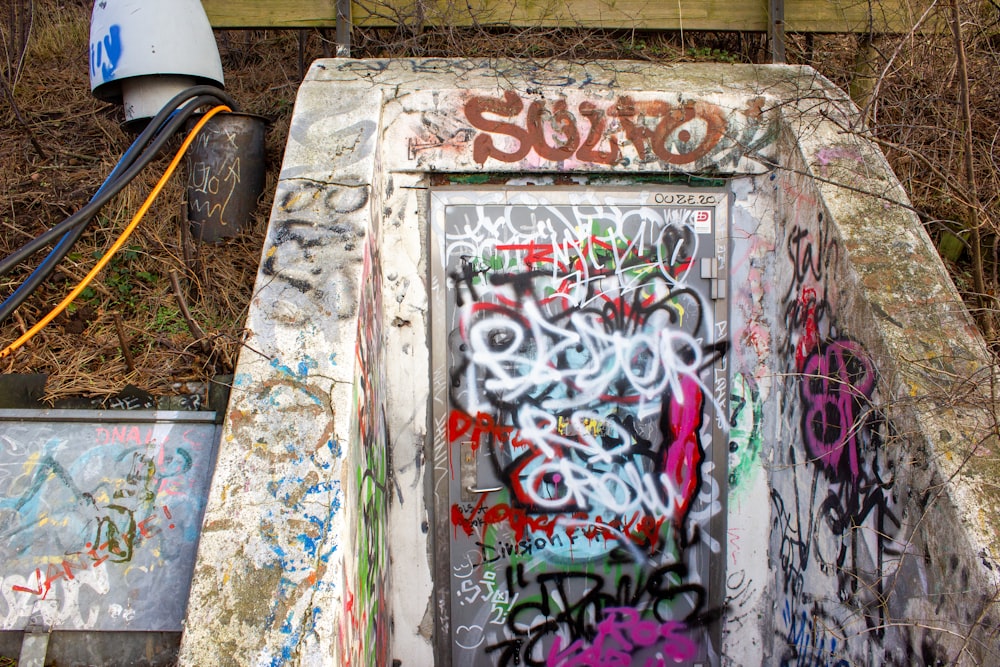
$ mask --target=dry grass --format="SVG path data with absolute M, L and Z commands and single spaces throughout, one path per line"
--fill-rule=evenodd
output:
M 17 353 L 0 363 L 0 372 L 48 373 L 47 398 L 111 395 L 131 383 L 155 394 L 173 394 L 177 382 L 200 381 L 232 371 L 259 258 L 263 234 L 300 75 L 300 45 L 305 47 L 305 61 L 335 51 L 325 36 L 313 30 L 303 44 L 298 33 L 290 31 L 231 31 L 217 34 L 229 91 L 246 111 L 272 119 L 267 137 L 268 179 L 254 222 L 241 237 L 218 246 L 196 246 L 194 257 L 186 257 L 181 232 L 184 215 L 182 178 L 175 176 L 126 247 L 68 314 L 60 317 Z M 84 205 L 132 140 L 119 126 L 121 109 L 95 100 L 89 93 L 87 52 L 90 3 L 83 0 L 34 0 L 34 20 L 18 77 L 12 77 L 11 56 L 0 67 L 13 82 L 16 106 L 0 101 L 0 253 L 6 254 Z M 872 126 L 935 238 L 954 231 L 967 238 L 967 204 L 982 211 L 984 242 L 988 249 L 987 282 L 997 294 L 997 236 L 992 216 L 999 190 L 994 148 L 998 134 L 996 25 L 988 7 L 985 15 L 967 14 L 974 107 L 978 199 L 972 202 L 961 174 L 961 121 L 957 113 L 955 50 L 947 32 L 932 38 L 882 38 L 875 41 L 878 56 L 872 67 L 881 90 L 871 109 Z M 496 56 L 573 59 L 634 58 L 657 61 L 714 60 L 729 62 L 767 62 L 767 41 L 759 34 L 674 34 L 564 29 L 510 30 L 475 29 L 423 30 L 405 25 L 396 30 L 356 30 L 352 38 L 355 57 Z M 109 204 L 53 279 L 0 326 L 0 342 L 7 343 L 40 318 L 83 276 L 132 216 L 170 159 L 166 155 Z M 840 85 L 849 87 L 858 49 L 856 36 L 791 36 L 787 53 L 791 61 L 812 64 Z M 206 337 L 197 341 L 182 317 L 169 275 L 177 272 L 186 303 Z M 955 255 L 954 273 L 960 286 L 969 286 L 967 255 Z M 0 279 L 0 297 L 5 297 L 31 267 Z M 115 320 L 119 320 L 135 367 L 128 368 Z M 9 24 L 3 36 L 15 36 Z M 15 115 L 19 108 L 28 128 Z
M 1 372 L 49 374 L 45 397 L 51 401 L 70 396 L 107 396 L 132 384 L 159 395 L 177 392 L 177 382 L 205 381 L 214 376 L 231 372 L 240 345 L 241 329 L 255 276 L 268 209 L 298 80 L 298 41 L 294 33 L 255 32 L 221 36 L 220 47 L 229 89 L 244 110 L 271 119 L 267 140 L 269 172 L 265 193 L 252 224 L 240 238 L 215 246 L 190 245 L 187 261 L 180 229 L 185 219 L 183 176 L 175 174 L 122 251 L 71 308 L 0 365 Z M 120 108 L 94 100 L 89 91 L 87 51 L 90 3 L 46 0 L 35 2 L 35 19 L 15 98 L 45 156 L 39 156 L 9 104 L 0 104 L 0 253 L 5 254 L 80 208 L 95 192 L 133 138 L 120 127 Z M 106 206 L 53 278 L 0 327 L 4 346 L 41 317 L 84 275 L 130 220 L 173 155 L 164 155 Z M 169 276 L 171 271 L 177 271 L 185 301 L 206 335 L 206 341 L 196 340 L 184 321 Z M 31 267 L 0 279 L 0 293 L 5 297 L 27 274 Z M 128 369 L 115 319 L 121 323 L 134 366 Z

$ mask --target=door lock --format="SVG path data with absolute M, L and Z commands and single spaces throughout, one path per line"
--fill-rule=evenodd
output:
M 474 500 L 475 496 L 493 492 L 502 491 L 504 487 L 499 486 L 484 488 L 479 488 L 477 455 L 475 441 L 467 440 L 460 443 L 461 496 L 462 502 L 469 502 Z

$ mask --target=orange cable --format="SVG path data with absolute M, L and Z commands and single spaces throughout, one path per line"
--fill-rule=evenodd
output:
M 160 179 L 130 222 L 111 247 L 92 269 L 57 306 L 19 338 L 0 352 L 0 359 L 6 358 L 32 338 L 65 309 L 89 284 L 105 266 L 125 242 L 138 225 L 179 164 L 189 146 L 208 121 L 218 113 L 232 111 L 228 106 L 220 105 L 208 111 L 189 133 L 175 156 Z

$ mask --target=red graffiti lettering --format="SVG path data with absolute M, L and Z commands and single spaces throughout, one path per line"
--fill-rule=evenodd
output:
M 805 314 L 804 331 L 796 346 L 796 367 L 801 371 L 804 367 L 806 359 L 819 345 L 819 332 L 816 313 L 817 299 L 816 291 L 811 288 L 803 288 L 799 301 L 802 310 Z
M 587 118 L 590 124 L 590 130 L 582 146 L 577 155 L 581 161 L 593 163 L 611 165 L 617 163 L 620 156 L 617 137 L 613 136 L 608 137 L 609 151 L 600 151 L 595 148 L 601 140 L 605 132 L 605 112 L 589 102 L 582 102 L 579 108 L 580 114 Z
M 53 584 L 60 579 L 73 580 L 75 577 L 72 571 L 84 569 L 88 566 L 78 561 L 74 562 L 64 559 L 59 563 L 48 563 L 44 576 L 40 568 L 35 569 L 34 573 L 37 588 L 33 589 L 15 584 L 11 586 L 12 591 L 28 593 L 45 599 L 51 590 Z
M 530 105 L 527 118 L 527 134 L 534 139 L 533 147 L 538 154 L 545 159 L 558 162 L 571 158 L 580 144 L 579 132 L 576 127 L 575 120 L 567 108 L 565 100 L 560 100 L 555 103 L 550 122 L 553 130 L 552 137 L 562 134 L 562 141 L 553 146 L 547 142 L 545 128 L 543 124 L 543 115 L 546 109 L 543 101 L 535 101 Z
M 622 97 L 609 111 L 609 115 L 617 116 L 625 132 L 642 159 L 649 159 L 650 150 L 659 159 L 671 164 L 685 164 L 704 157 L 721 139 L 726 129 L 725 117 L 717 106 L 702 102 L 686 103 L 677 108 L 660 101 L 635 103 L 630 97 Z M 691 142 L 695 138 L 691 130 L 682 128 L 688 124 L 695 125 L 697 120 L 700 141 L 692 147 Z M 645 118 L 659 119 L 652 130 L 643 122 Z M 670 150 L 675 144 L 688 149 L 677 152 Z
M 153 429 L 147 429 L 144 434 L 137 426 L 116 426 L 111 428 L 97 427 L 95 431 L 96 444 L 101 445 L 116 443 L 141 445 L 150 444 L 153 440 Z
M 36 568 L 35 572 L 38 589 L 37 590 L 24 587 L 17 585 L 12 585 L 12 590 L 18 592 L 24 592 L 36 595 L 43 595 L 43 577 L 40 569 Z
M 142 537 L 147 538 L 151 537 L 155 535 L 155 528 L 150 527 L 150 522 L 155 521 L 155 515 L 150 515 L 143 520 L 137 523 L 137 527 L 139 530 Z
M 705 102 L 686 102 L 676 106 L 661 100 L 635 101 L 631 96 L 622 96 L 605 109 L 591 101 L 581 101 L 574 116 L 563 98 L 554 102 L 550 111 L 545 100 L 535 100 L 525 109 L 525 102 L 516 92 L 505 91 L 502 98 L 474 97 L 466 102 L 464 109 L 467 120 L 476 129 L 482 131 L 473 141 L 473 159 L 480 165 L 490 158 L 505 162 L 519 162 L 532 151 L 544 160 L 562 162 L 573 158 L 586 163 L 613 165 L 623 160 L 618 133 L 624 134 L 640 161 L 657 160 L 675 165 L 687 164 L 705 157 L 723 138 L 727 125 L 725 113 L 718 106 Z M 587 120 L 586 132 L 581 130 L 579 116 Z
M 551 244 L 536 244 L 533 240 L 527 244 L 501 244 L 497 246 L 497 250 L 501 252 L 514 251 L 512 252 L 525 251 L 526 253 L 523 259 L 524 264 L 529 270 L 533 268 L 535 264 L 557 264 L 553 258 L 553 253 L 555 249 L 565 250 L 560 246 L 555 246 Z M 559 268 L 564 270 L 567 268 L 560 263 Z
M 512 507 L 504 502 L 486 509 L 484 507 L 485 495 L 483 495 L 467 517 L 458 504 L 452 506 L 451 515 L 452 524 L 456 529 L 456 535 L 459 528 L 468 536 L 472 536 L 478 526 L 507 525 L 512 529 L 516 540 L 522 540 L 528 532 L 540 532 L 551 538 L 557 526 L 557 518 L 543 515 L 528 515 L 524 510 Z
M 482 164 L 490 157 L 506 162 L 515 162 L 524 158 L 532 147 L 526 130 L 514 124 L 488 119 L 482 114 L 487 113 L 495 116 L 512 117 L 519 115 L 523 108 L 523 101 L 514 91 L 506 91 L 503 100 L 486 97 L 473 98 L 466 103 L 465 108 L 466 117 L 473 126 L 486 132 L 509 136 L 518 142 L 518 148 L 511 152 L 505 152 L 497 148 L 489 135 L 476 136 L 473 147 L 473 157 L 476 162 Z
M 617 538 L 624 534 L 632 543 L 653 549 L 657 546 L 662 526 L 665 521 L 665 517 L 654 517 L 644 513 L 635 512 L 628 518 L 616 517 L 606 521 L 599 515 L 594 522 L 599 526 L 608 526 L 603 532 L 605 538 Z
M 96 568 L 110 557 L 107 555 L 99 556 L 97 551 L 103 551 L 107 550 L 108 544 L 107 542 L 101 544 L 95 548 L 93 543 L 88 542 L 86 545 L 87 553 L 91 558 Z
M 468 439 L 472 442 L 472 448 L 475 452 L 481 444 L 483 435 L 500 443 L 510 443 L 513 427 L 495 423 L 495 419 L 489 413 L 479 412 L 474 419 L 460 410 L 452 410 L 449 419 L 449 438 L 452 443 L 471 431 L 471 435 Z

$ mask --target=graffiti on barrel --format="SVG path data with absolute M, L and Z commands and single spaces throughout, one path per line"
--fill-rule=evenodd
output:
M 449 410 L 446 430 L 451 452 L 452 614 L 455 665 L 681 664 L 707 658 L 713 651 L 705 628 L 718 610 L 709 605 L 707 567 L 720 545 L 709 524 L 723 509 L 710 450 L 716 422 L 724 412 L 713 371 L 726 353 L 726 342 L 716 334 L 725 329 L 699 273 L 703 259 L 713 260 L 716 208 L 599 203 L 583 197 L 574 202 L 472 204 L 447 206 L 448 330 Z

